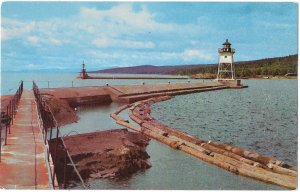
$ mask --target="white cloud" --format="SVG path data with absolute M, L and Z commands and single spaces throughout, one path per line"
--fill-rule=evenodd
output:
M 35 24 L 35 22 L 23 22 L 13 19 L 2 18 L 1 22 L 1 40 L 7 40 L 11 39 L 18 38 L 25 36 L 34 30 Z
M 51 21 L 35 22 L 31 22 L 21 21 L 14 19 L 12 19 L 2 18 L 1 35 L 1 41 L 5 41 L 13 39 L 23 39 L 28 43 L 32 45 L 48 44 L 49 45 L 60 45 L 63 43 L 59 39 L 55 37 L 56 33 L 57 26 L 59 26 L 60 22 Z
M 186 50 L 182 53 L 182 55 L 184 60 L 189 60 L 193 59 L 206 60 L 208 61 L 213 60 L 213 56 L 209 53 L 203 50 L 197 49 L 188 49 Z
M 55 45 L 61 45 L 62 43 L 60 40 L 53 37 L 52 36 L 49 40 L 49 43 Z
M 111 42 L 111 40 L 106 38 L 98 38 L 94 40 L 93 39 L 92 43 L 97 46 L 100 47 L 108 47 L 112 45 Z
M 41 36 L 31 35 L 33 36 L 28 36 L 26 39 L 28 43 L 35 46 L 46 45 L 54 45 L 58 46 L 62 44 L 62 42 L 60 40 L 53 37 L 49 37 Z
M 119 29 L 118 32 L 121 33 L 135 30 L 135 32 L 139 32 L 143 31 L 145 32 L 158 30 L 161 31 L 170 31 L 173 29 L 173 25 L 160 23 L 155 21 L 155 14 L 150 13 L 144 5 L 141 10 L 137 12 L 133 11 L 131 4 L 122 4 L 113 7 L 108 10 L 97 10 L 96 8 L 82 7 L 80 10 L 80 18 L 86 21 L 97 21 L 96 25 L 103 29 L 107 30 L 111 32 L 116 32 L 115 29 Z M 83 28 L 89 32 L 94 32 L 95 28 L 94 28 L 89 25 L 89 27 L 85 27 Z M 125 28 L 128 30 L 119 30 Z
M 8 40 L 16 38 L 21 38 L 26 46 L 30 45 L 35 46 L 37 51 L 33 50 L 33 53 L 37 52 L 40 53 L 38 57 L 45 61 L 52 63 L 60 63 L 54 62 L 42 55 L 46 55 L 50 53 L 59 60 L 63 60 L 67 55 L 71 58 L 88 58 L 99 65 L 107 65 L 112 63 L 115 65 L 131 65 L 144 64 L 165 65 L 201 62 L 204 60 L 212 60 L 211 55 L 200 49 L 187 49 L 181 53 L 182 47 L 189 46 L 194 47 L 203 46 L 203 42 L 199 43 L 199 31 L 203 31 L 202 27 L 196 23 L 180 24 L 160 22 L 156 20 L 156 15 L 148 10 L 145 6 L 138 10 L 133 10 L 132 4 L 126 4 L 122 3 L 109 9 L 101 10 L 90 7 L 82 7 L 77 15 L 61 19 L 55 18 L 35 22 L 21 21 L 14 19 L 6 19 L 2 25 L 3 40 Z M 61 53 L 55 50 L 56 46 L 60 46 L 66 51 Z M 188 42 L 195 40 L 192 44 Z M 67 64 L 72 59 L 68 59 Z M 138 52 L 134 49 L 140 49 Z M 147 51 L 142 49 L 148 49 Z
M 78 15 L 62 19 L 52 19 L 34 22 L 22 21 L 15 19 L 2 19 L 2 41 L 18 38 L 22 38 L 27 42 L 33 45 L 42 44 L 61 45 L 65 43 L 79 44 L 91 42 L 100 47 L 115 46 L 127 48 L 154 48 L 155 44 L 149 40 L 144 41 L 133 39 L 140 34 L 159 33 L 171 32 L 175 28 L 173 24 L 160 23 L 155 20 L 155 14 L 149 12 L 145 6 L 138 11 L 134 11 L 131 4 L 121 4 L 106 10 L 99 10 L 95 8 L 87 7 L 82 7 Z M 95 37 L 104 36 L 110 38 L 107 40 L 102 38 L 92 39 Z M 87 35 L 88 32 L 92 35 Z
M 29 36 L 27 39 L 28 42 L 34 44 L 38 43 L 39 42 L 39 38 L 36 36 Z
M 145 48 L 147 49 L 156 47 L 155 46 L 155 44 L 153 42 L 149 41 L 144 41 L 126 40 L 115 39 L 103 38 L 98 38 L 94 40 L 93 39 L 92 43 L 97 46 L 100 47 L 104 48 L 105 47 L 119 47 L 128 48 L 141 49 Z
M 120 50 L 111 52 L 111 53 L 104 52 L 100 50 L 93 50 L 88 50 L 87 55 L 95 60 L 91 61 L 93 62 L 88 64 L 91 68 L 96 68 L 97 64 L 95 63 L 100 63 L 108 68 L 111 64 L 116 65 L 120 67 L 128 66 L 132 66 L 144 64 L 161 65 L 176 65 L 180 64 L 199 63 L 203 61 L 198 55 L 189 53 L 187 57 L 187 51 L 183 52 L 177 52 L 155 51 L 143 51 L 139 52 L 131 51 L 122 51 Z M 209 59 L 213 59 L 212 57 Z

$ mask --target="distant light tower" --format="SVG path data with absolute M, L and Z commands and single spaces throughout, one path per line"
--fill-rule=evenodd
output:
M 82 67 L 82 72 L 85 73 L 86 71 L 84 62 L 83 60 Z
M 233 54 L 235 53 L 235 49 L 231 48 L 231 43 L 229 43 L 228 39 L 225 40 L 227 41 L 223 43 L 223 48 L 219 48 L 218 50 L 219 54 L 219 62 L 218 69 L 217 80 L 235 80 L 235 75 L 234 66 L 233 62 L 234 62 Z
M 79 77 L 83 79 L 85 79 L 89 76 L 88 75 L 86 71 L 84 62 L 83 60 L 82 67 L 82 71 L 80 72 L 80 76 Z

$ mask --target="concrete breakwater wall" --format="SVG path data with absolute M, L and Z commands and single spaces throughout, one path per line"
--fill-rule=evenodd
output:
M 188 79 L 188 77 L 171 77 L 165 76 L 167 77 L 156 76 L 158 77 L 152 76 L 87 76 L 84 78 L 83 78 L 80 76 L 77 78 L 88 79 Z
M 40 89 L 40 93 L 44 95 L 49 95 L 53 96 L 57 98 L 66 100 L 73 107 L 78 105 L 87 104 L 104 104 L 112 102 L 125 103 L 132 103 L 137 101 L 154 97 L 169 95 L 173 95 L 188 94 L 198 92 L 216 90 L 221 89 L 232 88 L 232 86 L 230 87 L 219 82 L 187 82 L 185 83 L 175 83 L 153 84 L 127 85 L 118 85 L 96 86 L 87 87 L 65 88 L 52 88 Z M 236 86 L 234 87 L 242 88 L 242 86 Z
M 111 115 L 116 121 L 119 124 L 135 131 L 141 132 L 148 136 L 168 145 L 173 148 L 182 151 L 214 165 L 236 174 L 252 178 L 291 189 L 295 189 L 297 186 L 297 173 L 296 169 L 279 160 L 261 155 L 257 153 L 226 144 L 220 144 L 209 141 L 205 141 L 196 137 L 169 127 L 155 120 L 150 114 L 151 113 L 150 106 L 155 103 L 172 98 L 168 96 L 166 97 L 159 97 L 137 102 L 133 104 L 129 104 L 122 107 Z M 129 109 L 130 118 L 140 125 L 136 126 L 127 122 L 118 115 L 121 111 Z
M 218 82 L 186 82 L 184 83 L 175 83 L 153 84 L 125 85 L 115 85 L 97 86 L 79 87 L 53 88 L 49 88 L 39 89 L 39 90 L 44 102 L 47 102 L 54 112 L 55 118 L 59 120 L 59 125 L 64 125 L 69 123 L 76 122 L 78 119 L 74 111 L 74 108 L 81 105 L 108 104 L 112 102 L 125 103 L 132 103 L 137 101 L 159 96 L 172 95 L 188 94 L 197 92 L 208 91 L 230 88 L 222 83 Z

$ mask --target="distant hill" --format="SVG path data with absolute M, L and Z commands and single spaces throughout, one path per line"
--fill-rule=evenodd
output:
M 141 66 L 126 67 L 114 68 L 101 70 L 93 71 L 88 72 L 91 73 L 108 73 L 127 74 L 169 74 L 176 73 L 176 71 L 181 69 L 198 67 L 200 65 L 187 65 L 169 66 L 163 66 L 145 65 L 139 65 Z M 205 66 L 210 66 L 208 65 L 202 65 Z
M 237 77 L 253 77 L 261 75 L 283 76 L 287 73 L 297 73 L 298 61 L 298 54 L 287 56 L 284 57 L 268 58 L 257 60 L 249 61 L 245 61 L 235 62 L 235 69 Z M 216 74 L 218 66 L 217 64 L 196 64 L 192 65 L 165 66 L 142 65 L 140 66 L 126 67 L 116 68 L 94 71 L 91 73 L 108 73 L 131 74 L 158 74 L 181 75 L 209 74 Z

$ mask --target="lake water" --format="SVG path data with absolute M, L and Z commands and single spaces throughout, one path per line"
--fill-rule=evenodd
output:
M 297 166 L 297 80 L 245 80 L 244 83 L 250 88 L 238 90 L 223 90 L 208 92 L 204 92 L 178 96 L 170 100 L 153 105 L 152 114 L 155 118 L 168 125 L 177 129 L 196 135 L 200 138 L 208 140 L 218 141 L 222 143 L 230 143 L 234 145 L 275 157 Z M 147 149 L 150 156 L 151 168 L 145 171 L 136 173 L 130 177 L 121 180 L 97 179 L 91 179 L 88 184 L 91 189 L 196 189 L 200 190 L 237 189 L 258 189 L 262 190 L 269 189 L 282 189 L 282 188 L 247 178 L 235 175 L 217 167 L 201 161 L 180 151 L 173 150 L 169 147 L 152 139 Z M 67 87 L 76 86 L 115 84 L 139 84 L 143 81 L 147 83 L 158 83 L 165 82 L 169 80 L 83 80 L 75 79 L 76 74 L 40 74 L 12 73 L 2 75 L 2 94 L 8 94 L 15 91 L 13 87 L 17 87 L 20 80 L 25 80 L 25 87 L 31 88 L 31 81 L 36 80 L 39 87 L 48 87 L 48 79 L 51 87 Z M 79 122 L 65 126 L 61 129 L 64 134 L 71 134 L 82 133 L 121 127 L 112 120 L 108 115 L 122 105 L 114 103 L 106 106 L 87 106 L 79 108 L 78 113 L 80 118 Z M 120 114 L 124 119 L 130 119 L 125 111 Z M 171 82 L 186 81 L 188 80 L 171 80 Z
M 19 85 L 21 80 L 25 81 L 24 82 L 24 86 L 27 90 L 32 88 L 32 81 L 34 80 L 40 88 L 51 88 L 66 87 L 97 86 L 105 86 L 107 82 L 109 85 L 132 84 L 141 84 L 142 82 L 149 83 L 154 83 L 169 82 L 167 81 L 174 82 L 187 82 L 187 79 L 161 80 L 149 80 L 133 79 L 129 80 L 123 79 L 125 80 L 101 79 L 87 79 L 83 80 L 81 79 L 77 79 L 78 73 L 35 73 L 7 72 L 5 73 L 1 73 L 1 95 L 14 94 Z M 119 74 L 117 76 L 138 76 L 136 75 L 128 74 L 129 75 Z M 102 75 L 109 76 L 113 76 L 116 74 L 99 74 Z M 139 76 L 154 76 L 152 75 L 138 75 Z M 192 82 L 196 80 L 190 80 Z M 97 74 L 92 74 L 95 75 Z

